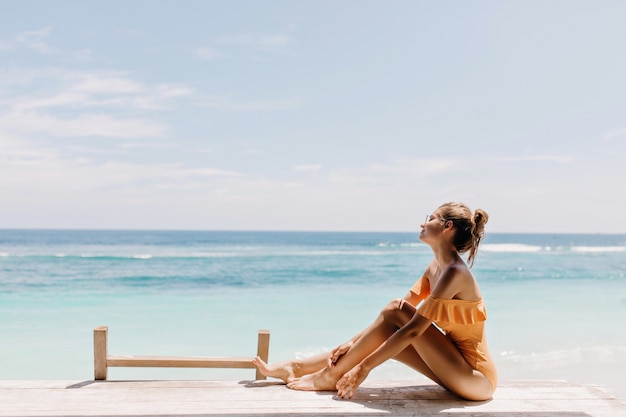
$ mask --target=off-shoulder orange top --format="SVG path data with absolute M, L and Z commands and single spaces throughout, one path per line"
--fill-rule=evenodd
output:
M 491 383 L 495 391 L 498 379 L 495 365 L 488 348 L 485 335 L 484 324 L 487 318 L 486 309 L 483 300 L 472 301 L 453 299 L 443 299 L 430 296 L 430 285 L 429 280 L 423 276 L 409 290 L 422 301 L 417 308 L 417 312 L 424 317 L 434 322 L 456 346 L 462 355 L 472 368 L 482 373 Z

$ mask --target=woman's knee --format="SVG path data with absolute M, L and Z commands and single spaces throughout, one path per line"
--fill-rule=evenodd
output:
M 400 321 L 402 325 L 406 320 L 406 314 L 403 310 L 404 304 L 406 303 L 405 299 L 397 298 L 392 300 L 382 309 L 380 313 L 380 317 L 385 321 L 391 322 L 398 325 Z
M 392 300 L 382 309 L 381 313 L 385 313 L 397 311 L 401 309 L 402 305 L 402 304 L 404 300 L 400 298 L 396 298 Z

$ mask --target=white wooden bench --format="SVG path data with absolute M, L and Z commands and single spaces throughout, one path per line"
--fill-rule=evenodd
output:
M 107 380 L 108 367 L 163 367 L 186 368 L 244 368 L 257 369 L 252 361 L 253 357 L 189 357 L 167 356 L 114 356 L 108 354 L 108 326 L 99 326 L 94 329 L 94 380 Z M 267 363 L 269 352 L 269 340 L 270 334 L 268 330 L 258 330 L 257 354 Z M 256 380 L 262 380 L 267 379 L 256 369 Z

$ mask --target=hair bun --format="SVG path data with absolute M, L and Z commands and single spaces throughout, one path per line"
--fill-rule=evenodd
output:
M 483 228 L 486 223 L 487 223 L 489 218 L 488 213 L 481 209 L 476 209 L 474 213 L 473 218 L 475 225 L 478 227 L 482 226 Z

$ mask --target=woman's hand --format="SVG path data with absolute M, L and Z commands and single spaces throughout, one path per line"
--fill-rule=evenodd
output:
M 331 355 L 328 360 L 328 366 L 332 368 L 333 367 L 334 367 L 337 362 L 340 358 L 342 356 L 348 352 L 350 350 L 354 343 L 353 341 L 348 341 L 336 347 L 331 353 Z
M 369 371 L 365 370 L 360 364 L 357 365 L 339 379 L 336 385 L 338 391 L 338 395 L 343 398 L 347 397 L 351 398 L 356 390 L 361 384 L 365 380 L 369 373 Z

